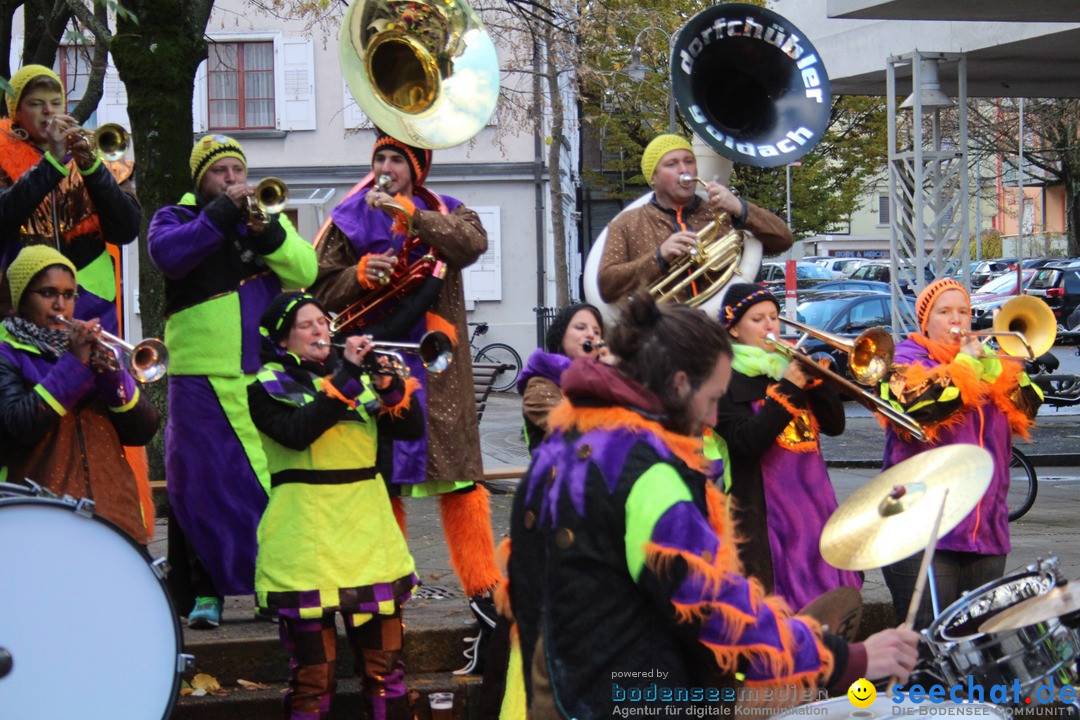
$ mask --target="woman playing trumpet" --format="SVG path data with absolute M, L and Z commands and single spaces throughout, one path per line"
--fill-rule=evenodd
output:
M 23 249 L 7 269 L 14 315 L 4 319 L 0 336 L 0 478 L 13 482 L 27 478 L 60 495 L 93 499 L 96 512 L 145 546 L 149 538 L 134 473 L 126 461 L 124 446 L 141 446 L 149 442 L 159 426 L 159 414 L 124 368 L 106 362 L 109 352 L 100 343 L 101 324 L 96 320 L 68 322 L 78 296 L 75 265 L 53 248 L 37 245 Z
M 774 351 L 767 335 L 779 336 L 779 303 L 768 290 L 757 284 L 736 284 L 727 292 L 720 319 L 734 341 L 733 377 L 727 394 L 720 400 L 715 428 L 725 465 L 725 476 L 740 534 L 747 539 L 738 549 L 746 573 L 761 580 L 767 591 L 781 596 L 795 609 L 802 608 L 824 593 L 842 586 L 862 587 L 859 574 L 837 570 L 826 563 L 818 550 L 821 529 L 838 504 L 819 447 L 819 434 L 840 435 L 845 427 L 844 409 L 835 389 L 811 378 L 801 365 Z
M 892 374 L 881 383 L 881 396 L 922 424 L 929 441 L 915 441 L 902 429 L 887 425 L 883 468 L 888 468 L 929 448 L 959 443 L 979 444 L 994 456 L 994 472 L 989 489 L 969 516 L 938 542 L 933 564 L 936 589 L 941 609 L 956 600 L 961 594 L 1002 576 L 1010 546 L 1007 499 L 1012 435 L 1026 437 L 1041 401 L 1041 392 L 1026 376 L 1020 363 L 987 356 L 977 338 L 971 335 L 971 306 L 967 291 L 956 281 L 946 277 L 929 284 L 915 299 L 919 331 L 897 345 Z M 882 569 L 899 618 L 906 614 L 922 557 L 915 556 Z M 916 616 L 915 629 L 925 628 L 934 619 L 928 592 Z
M 589 303 L 578 303 L 565 308 L 556 315 L 546 333 L 544 348 L 537 348 L 529 358 L 517 382 L 517 389 L 523 397 L 522 408 L 526 441 L 530 452 L 538 446 L 548 432 L 547 416 L 551 410 L 561 402 L 560 376 L 574 358 L 588 355 L 603 358 L 611 356 L 602 340 L 604 324 L 600 311 Z

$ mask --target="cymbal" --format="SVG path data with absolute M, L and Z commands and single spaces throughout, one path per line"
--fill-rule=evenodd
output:
M 1029 598 L 993 616 L 980 625 L 978 631 L 982 633 L 992 633 L 1014 630 L 1038 623 L 1046 622 L 1080 610 L 1080 587 L 1072 585 L 1061 585 L 1053 588 L 1045 594 Z
M 946 489 L 948 496 L 939 530 L 939 538 L 951 531 L 973 510 L 989 486 L 993 471 L 993 458 L 984 448 L 969 444 L 953 444 L 925 451 L 892 467 L 873 478 L 853 493 L 832 515 L 824 527 L 820 542 L 821 555 L 831 566 L 848 570 L 866 570 L 894 563 L 926 548 Z

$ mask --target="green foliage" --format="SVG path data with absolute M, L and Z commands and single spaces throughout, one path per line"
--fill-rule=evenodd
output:
M 104 5 L 110 11 L 115 13 L 116 17 L 130 22 L 135 25 L 138 25 L 138 19 L 137 15 L 126 8 L 117 0 L 95 0 L 95 5 Z
M 994 229 L 982 232 L 982 240 L 981 257 L 986 258 L 997 258 L 1002 257 L 1002 236 L 999 230 Z M 969 244 L 969 258 L 974 261 L 978 256 L 977 241 L 975 237 L 972 237 Z

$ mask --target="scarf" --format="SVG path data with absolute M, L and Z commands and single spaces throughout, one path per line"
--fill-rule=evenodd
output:
M 734 342 L 733 347 L 734 355 L 732 365 L 734 370 L 749 377 L 765 375 L 775 380 L 780 380 L 789 360 L 780 354 L 766 351 L 757 347 Z
M 928 337 L 920 333 L 913 333 L 908 336 L 915 343 L 927 350 L 931 359 L 940 364 L 945 365 L 952 363 L 960 349 L 960 344 L 946 344 L 935 342 Z
M 3 325 L 16 341 L 35 348 L 47 358 L 58 359 L 69 347 L 69 333 L 68 329 L 55 330 L 42 327 L 20 317 L 14 316 L 3 319 Z

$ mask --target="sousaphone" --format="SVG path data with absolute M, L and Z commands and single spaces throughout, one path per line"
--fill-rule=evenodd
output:
M 718 154 L 738 163 L 759 167 L 780 167 L 801 158 L 819 142 L 828 125 L 831 108 L 831 91 L 827 73 L 815 48 L 795 26 L 774 11 L 742 3 L 722 3 L 698 13 L 678 31 L 673 44 L 670 63 L 672 92 L 683 118 L 697 136 Z M 741 232 L 739 252 L 724 252 L 726 265 L 706 270 L 706 281 L 695 282 L 696 292 L 669 299 L 690 303 L 698 293 L 710 299 L 696 304 L 712 315 L 718 310 L 730 284 L 753 281 L 761 264 L 762 244 L 748 232 Z M 606 227 L 591 249 L 584 270 L 585 298 L 611 318 L 614 310 L 600 297 L 598 277 L 607 234 Z M 648 202 L 650 192 L 629 205 L 623 212 Z M 688 271 L 683 265 L 675 271 L 684 274 Z M 721 241 L 732 242 L 726 235 Z

